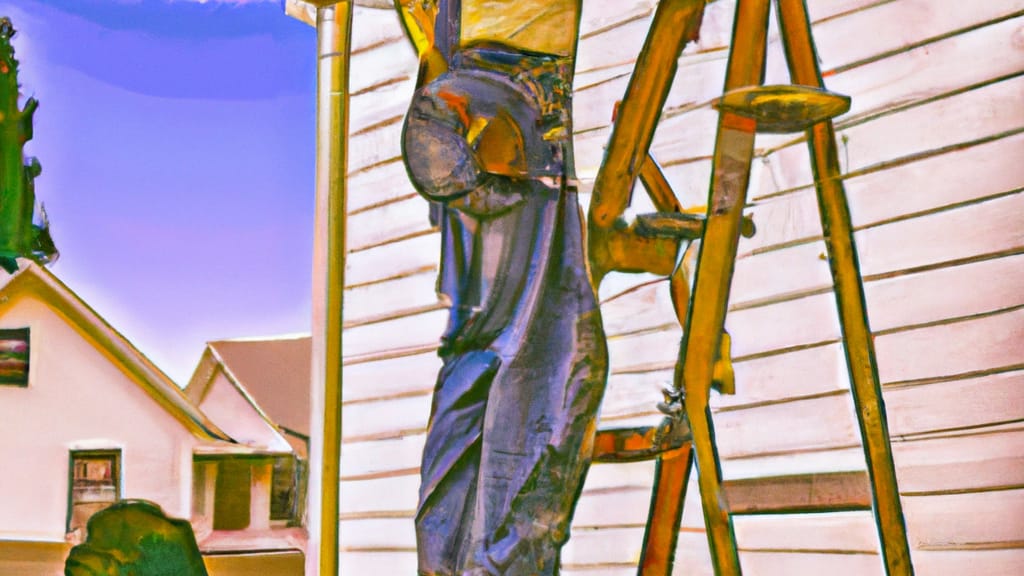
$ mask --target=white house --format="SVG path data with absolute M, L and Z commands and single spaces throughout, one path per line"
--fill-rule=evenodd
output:
M 301 529 L 304 506 L 303 490 L 309 429 L 310 340 L 308 336 L 214 341 L 208 344 L 185 391 L 186 396 L 231 437 L 246 446 L 245 465 L 238 464 L 238 455 L 217 449 L 197 451 L 196 464 L 194 523 L 200 530 L 200 545 L 209 551 L 251 546 L 258 541 L 268 548 L 305 547 L 305 532 Z M 269 512 L 251 513 L 244 507 L 237 507 L 239 518 L 223 512 L 218 520 L 218 502 L 223 502 L 221 494 L 243 495 L 247 475 L 251 476 L 254 487 L 257 478 L 263 478 L 259 492 L 252 492 L 253 501 L 270 498 L 260 506 L 269 506 Z M 229 527 L 248 523 L 246 533 L 225 532 Z
M 302 550 L 305 534 L 296 524 L 296 507 L 274 519 L 274 465 L 280 457 L 293 462 L 294 451 L 278 432 L 247 428 L 255 413 L 247 402 L 239 408 L 236 421 L 225 416 L 220 427 L 189 400 L 183 391 L 128 341 L 47 269 L 25 262 L 19 272 L 0 280 L 0 416 L 4 432 L 0 439 L 0 458 L 4 463 L 0 481 L 0 542 L 5 556 L 20 543 L 29 546 L 53 542 L 55 551 L 82 540 L 89 516 L 120 498 L 145 499 L 158 503 L 170 517 L 191 518 L 203 552 Z M 277 492 L 296 492 L 295 472 L 277 481 Z

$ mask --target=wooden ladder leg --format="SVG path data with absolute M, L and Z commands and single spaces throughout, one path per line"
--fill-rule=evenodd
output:
M 685 391 L 685 409 L 692 432 L 705 525 L 714 568 L 717 576 L 736 576 L 742 573 L 730 514 L 723 496 L 721 473 L 708 402 L 714 368 L 725 318 L 752 162 L 756 125 L 753 121 L 728 112 L 722 112 L 719 119 L 706 223 L 695 276 L 692 304 L 688 315 L 676 371 L 677 384 L 681 383 Z M 738 0 L 724 91 L 762 84 L 767 36 L 769 0 Z
M 853 397 L 865 453 L 873 500 L 874 512 L 887 574 L 891 576 L 911 576 L 913 570 L 899 494 L 872 336 L 869 326 L 863 286 L 848 205 L 839 165 L 833 123 L 829 120 L 814 125 L 807 133 L 812 160 L 820 214 L 833 279 Z M 793 82 L 824 89 L 804 0 L 777 0 L 787 59 Z
M 671 574 L 690 471 L 693 461 L 692 444 L 688 442 L 678 449 L 664 454 L 657 459 L 654 488 L 652 492 L 651 509 L 645 534 L 638 574 L 642 576 L 667 576 Z

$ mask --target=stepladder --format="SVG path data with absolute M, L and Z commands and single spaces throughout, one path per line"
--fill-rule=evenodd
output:
M 618 105 L 613 130 L 595 185 L 588 218 L 591 271 L 596 285 L 609 272 L 650 272 L 667 276 L 675 312 L 683 333 L 673 383 L 660 407 L 672 424 L 644 429 L 599 431 L 594 458 L 606 462 L 656 459 L 656 475 L 638 573 L 643 576 L 670 575 L 691 465 L 695 464 L 706 533 L 715 573 L 721 576 L 743 573 L 732 518 L 736 514 L 768 512 L 810 513 L 843 510 L 873 511 L 885 573 L 890 576 L 913 574 L 851 220 L 839 162 L 833 119 L 849 110 L 850 98 L 826 91 L 820 70 L 805 0 L 739 0 L 737 4 L 723 92 L 714 103 L 718 120 L 708 201 L 703 210 L 684 210 L 649 149 L 683 47 L 699 33 L 704 0 L 661 0 L 622 102 Z M 754 233 L 752 224 L 744 215 L 757 133 L 806 134 L 855 411 L 866 462 L 866 473 L 777 478 L 765 495 L 751 500 L 749 486 L 723 480 L 709 397 L 713 387 L 726 394 L 742 384 L 733 381 L 725 322 L 740 237 Z M 771 3 L 775 8 L 791 83 L 777 86 L 763 84 Z M 837 500 L 811 498 L 796 502 L 787 486 L 807 489 L 853 484 L 856 497 Z M 622 218 L 633 189 L 640 182 L 658 211 L 628 224 Z M 696 263 L 689 272 L 675 259 L 662 256 L 698 239 Z

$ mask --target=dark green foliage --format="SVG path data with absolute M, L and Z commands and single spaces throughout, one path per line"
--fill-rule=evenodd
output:
M 118 503 L 94 515 L 88 522 L 88 536 L 86 542 L 73 548 L 65 563 L 65 576 L 208 576 L 190 524 L 184 520 L 168 518 L 156 504 L 141 500 L 126 500 Z
M 11 38 L 17 33 L 7 17 L 0 19 L 0 266 L 9 272 L 17 271 L 16 258 L 25 257 L 44 264 L 56 259 L 57 252 L 49 232 L 45 211 L 41 209 L 39 224 L 32 223 L 35 204 L 34 181 L 41 171 L 41 165 L 35 158 L 25 159 L 23 149 L 25 144 L 33 136 L 33 115 L 39 103 L 31 97 L 19 108 L 18 62 L 15 58 Z

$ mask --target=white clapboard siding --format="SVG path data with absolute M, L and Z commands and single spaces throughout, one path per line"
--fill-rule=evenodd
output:
M 402 240 L 359 251 L 351 252 L 348 256 L 346 267 L 346 282 L 348 286 L 366 284 L 430 269 L 437 269 L 440 247 L 440 233 L 431 233 Z M 386 262 L 387 266 L 379 265 Z
M 350 174 L 348 182 L 349 189 L 348 204 L 348 210 L 353 214 L 363 210 L 367 210 L 382 204 L 397 201 L 417 194 L 408 178 L 404 163 L 397 156 L 394 161 L 378 165 L 371 170 L 365 170 Z M 426 206 L 421 212 L 426 219 Z
M 1006 549 L 973 549 L 945 551 L 924 551 L 912 548 L 911 552 L 916 576 L 945 576 L 951 574 L 983 574 L 987 576 L 1019 576 L 1021 565 L 1024 565 L 1024 548 L 1017 547 Z
M 1024 486 L 1024 429 L 1019 429 L 996 432 L 980 429 L 983 433 L 895 442 L 893 448 L 901 491 L 907 495 L 923 495 L 954 492 L 966 490 L 985 490 L 1015 486 Z
M 432 268 L 425 271 L 380 282 L 358 286 L 347 290 L 345 296 L 345 325 L 349 327 L 369 322 L 379 318 L 393 316 L 409 311 L 421 310 L 436 305 L 440 302 L 435 290 L 436 282 L 436 270 Z
M 945 98 L 916 105 L 838 131 L 840 159 L 844 172 L 854 172 L 874 167 L 881 163 L 1003 133 L 1024 126 L 1024 112 L 1018 104 L 1024 91 L 1024 77 L 1018 76 L 966 92 L 952 95 Z M 781 164 L 776 173 L 780 189 L 794 188 L 811 184 L 812 177 L 805 144 L 798 142 L 777 151 L 773 162 Z
M 851 112 L 836 120 L 840 160 L 855 230 L 916 574 L 1017 574 L 1024 561 L 1024 275 L 1024 109 L 1023 5 L 1017 0 L 968 3 L 951 0 L 808 0 L 821 63 L 829 89 L 852 96 Z M 414 515 L 430 396 L 440 364 L 435 351 L 447 314 L 435 290 L 440 238 L 429 222 L 427 206 L 409 183 L 401 158 L 400 131 L 419 65 L 392 11 L 357 8 L 353 37 L 344 357 L 341 542 L 345 575 L 415 573 Z M 806 145 L 800 135 L 759 137 L 747 208 L 759 231 L 740 243 L 727 324 L 733 339 L 737 394 L 711 397 L 725 479 L 865 469 Z M 601 418 L 602 428 L 657 423 L 661 388 L 671 383 L 681 335 L 663 278 L 612 273 L 599 288 L 612 363 Z M 684 206 L 706 204 L 716 117 L 708 103 L 721 93 L 735 1 L 718 0 L 707 5 L 700 40 L 683 51 L 652 148 Z M 574 102 L 576 154 L 582 204 L 587 202 L 610 133 L 611 111 L 624 92 L 653 13 L 655 0 L 584 0 Z M 869 512 L 736 517 L 736 529 L 744 572 L 759 575 L 808 574 L 871 575 L 884 573 Z M 562 564 L 566 576 L 635 575 L 653 479 L 653 462 L 594 465 L 583 490 Z M 712 575 L 695 478 L 691 474 L 673 574 Z M 775 22 L 771 23 L 766 76 L 772 82 L 788 81 Z M 653 209 L 638 189 L 631 214 Z
M 415 394 L 426 394 L 432 391 L 435 381 L 435 377 L 442 364 L 433 349 L 414 354 L 382 358 L 372 361 L 346 364 L 343 369 L 343 377 L 345 384 L 345 403 L 361 402 Z
M 347 576 L 353 576 L 373 574 L 415 574 L 417 567 L 416 555 L 415 550 L 411 550 L 395 548 L 379 548 L 370 550 L 356 549 L 341 550 L 341 560 L 340 564 L 342 573 Z
M 411 473 L 418 469 L 425 440 L 425 434 L 412 434 L 388 439 L 365 441 L 349 441 L 343 438 L 342 449 L 343 458 L 347 458 L 341 472 L 342 482 L 369 479 L 375 477 L 388 477 Z M 377 502 L 376 506 L 387 506 L 385 502 Z
M 915 214 L 997 195 L 1017 189 L 1021 184 L 1024 169 L 1015 160 L 1013 152 L 1024 147 L 1024 135 L 1014 135 L 931 156 L 882 171 L 873 172 L 849 178 L 844 182 L 850 203 L 851 214 L 855 225 L 861 228 L 889 220 L 910 217 Z M 757 201 L 747 209 L 758 226 L 755 237 L 741 241 L 740 250 L 741 257 L 749 257 L 752 253 L 778 249 L 788 244 L 811 241 L 821 236 L 820 218 L 813 188 L 804 188 L 792 193 Z M 769 182 L 761 183 L 761 188 L 772 192 L 771 171 L 767 169 L 761 173 Z
M 828 553 L 798 550 L 790 552 L 773 551 L 741 552 L 740 557 L 742 568 L 746 574 L 771 576 L 778 576 L 798 574 L 820 574 L 823 566 L 827 566 L 827 574 L 834 576 L 881 576 L 884 572 L 880 557 L 874 554 Z
M 970 493 L 921 496 L 907 496 L 903 498 L 909 533 L 913 546 L 926 550 L 954 549 L 986 544 L 1019 542 L 1021 535 L 1024 531 L 1024 489 L 1013 489 Z

